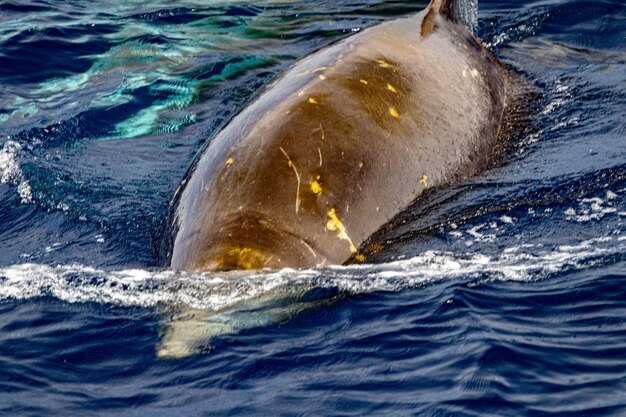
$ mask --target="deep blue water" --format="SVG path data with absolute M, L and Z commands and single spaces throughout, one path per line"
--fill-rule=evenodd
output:
M 542 93 L 529 106 L 529 123 L 515 137 L 501 164 L 471 180 L 428 194 L 399 218 L 393 228 L 380 234 L 387 244 L 376 265 L 278 271 L 255 274 L 182 274 L 164 268 L 159 253 L 170 197 L 195 156 L 218 129 L 260 89 L 299 58 L 354 31 L 422 9 L 426 1 L 194 1 L 166 2 L 20 0 L 0 2 L 0 414 L 10 416 L 72 415 L 89 416 L 319 415 L 522 416 L 626 416 L 626 73 L 626 4 L 621 0 L 479 1 L 478 35 L 500 59 L 533 82 Z M 289 320 L 267 323 L 215 338 L 202 353 L 178 360 L 161 360 L 155 353 L 172 305 L 211 310 L 295 286 L 311 301 Z

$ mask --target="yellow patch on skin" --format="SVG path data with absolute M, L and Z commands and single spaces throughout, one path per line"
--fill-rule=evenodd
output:
M 318 104 L 318 102 L 315 98 L 309 97 L 308 100 L 309 103 L 312 104 Z
M 423 175 L 420 181 L 420 184 L 424 185 L 424 187 L 428 187 L 428 183 L 427 182 L 428 178 L 427 175 Z
M 250 270 L 261 269 L 265 264 L 265 256 L 259 251 L 251 248 L 243 247 L 236 247 L 227 251 L 222 257 L 222 263 L 225 265 L 236 266 L 237 269 Z
M 361 254 L 357 254 L 355 257 L 355 260 L 360 263 L 367 261 L 365 255 Z
M 311 191 L 315 194 L 318 195 L 322 193 L 322 187 L 318 180 L 319 180 L 319 175 L 317 178 L 312 180 L 310 184 Z
M 363 79 L 360 79 L 360 82 L 365 85 L 368 85 L 369 84 L 367 80 Z
M 394 86 L 388 83 L 387 85 L 387 89 L 392 92 L 395 93 L 399 92 L 398 91 Z
M 347 240 L 350 245 L 350 252 L 356 254 L 357 250 L 347 233 L 346 228 L 337 216 L 335 208 L 332 208 L 329 213 L 328 216 L 329 219 L 326 226 L 327 230 L 334 232 L 337 232 L 337 236 L 342 240 Z
M 373 243 L 375 244 L 371 244 L 368 249 L 370 254 L 375 254 L 380 252 L 384 249 L 384 245 L 380 243 Z
M 397 119 L 399 118 L 399 114 L 398 110 L 394 107 L 393 106 L 389 108 L 389 112 L 391 116 Z
M 226 164 L 228 166 L 232 165 L 234 163 L 234 159 L 231 157 L 227 159 Z
M 378 59 L 377 62 L 378 63 L 380 67 L 385 68 L 389 67 L 389 63 L 384 60 L 380 59 Z
M 327 78 L 323 75 L 319 75 L 318 77 L 320 80 L 324 80 Z

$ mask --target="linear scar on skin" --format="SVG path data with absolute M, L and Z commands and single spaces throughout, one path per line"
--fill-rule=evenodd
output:
M 296 74 L 296 77 L 299 77 L 313 73 L 317 73 L 326 71 L 329 67 L 325 66 L 321 66 L 323 67 L 319 67 L 312 70 L 307 70 Z M 322 79 L 326 78 L 324 77 L 325 78 L 320 78 Z M 323 76 L 324 75 L 320 76 L 323 77 Z
M 309 251 L 316 259 L 318 256 L 316 252 L 314 250 L 307 242 L 302 239 L 300 239 L 300 241 Z
M 187 183 L 187 179 L 183 179 L 177 188 L 175 192 L 172 200 L 170 203 L 170 207 L 173 206 L 174 202 L 174 200 L 177 196 L 181 190 L 185 185 Z
M 295 211 L 297 215 L 299 212 L 300 200 L 299 196 L 300 192 L 301 179 L 296 167 L 287 153 L 282 147 L 279 147 L 279 148 L 283 154 L 284 154 L 288 161 L 288 166 L 293 169 L 294 172 L 296 176 L 297 182 L 296 200 L 295 207 Z

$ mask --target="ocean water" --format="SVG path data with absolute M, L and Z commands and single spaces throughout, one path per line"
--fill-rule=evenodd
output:
M 371 265 L 226 274 L 188 274 L 168 270 L 159 254 L 171 196 L 192 161 L 220 127 L 270 81 L 306 54 L 369 26 L 423 9 L 427 1 L 404 0 L 216 1 L 90 1 L 13 0 L 0 2 L 0 415 L 13 416 L 320 416 L 626 416 L 626 121 L 626 4 L 621 0 L 480 0 L 476 32 L 495 55 L 537 86 L 540 93 L 529 105 L 529 123 L 519 130 L 499 165 L 468 181 L 428 193 L 376 237 L 387 245 Z M 158 358 L 156 352 L 174 306 L 213 312 L 270 294 L 296 288 L 299 303 L 284 317 L 216 337 L 197 354 L 177 360 Z

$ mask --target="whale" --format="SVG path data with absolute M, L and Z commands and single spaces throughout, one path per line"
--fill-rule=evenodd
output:
M 192 272 L 219 271 L 236 276 L 246 270 L 286 270 L 336 264 L 364 263 L 384 245 L 367 241 L 430 189 L 436 189 L 473 176 L 494 164 L 506 149 L 513 117 L 530 88 L 523 78 L 497 60 L 468 28 L 474 2 L 459 0 L 433 0 L 422 12 L 376 25 L 323 48 L 298 61 L 261 92 L 210 141 L 180 183 L 171 202 L 169 246 L 166 254 L 172 269 Z M 306 289 L 287 288 L 275 290 L 218 311 L 171 306 L 163 310 L 163 335 L 156 354 L 163 358 L 178 358 L 210 349 L 209 341 L 219 335 L 233 334 L 259 326 L 282 322 L 305 310 L 324 304 L 326 300 L 301 299 Z
M 176 192 L 172 222 L 171 268 L 187 271 L 215 271 L 296 268 L 367 261 L 367 256 L 358 246 L 428 189 L 438 187 L 472 176 L 489 166 L 506 142 L 499 133 L 515 84 L 510 70 L 500 63 L 464 24 L 461 0 L 434 0 L 422 12 L 373 26 L 309 55 L 291 67 L 233 119 L 214 137 Z

